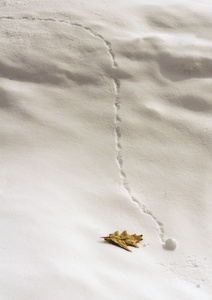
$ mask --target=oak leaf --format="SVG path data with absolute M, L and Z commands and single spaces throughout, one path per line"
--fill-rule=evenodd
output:
M 125 229 L 120 236 L 118 231 L 117 231 L 112 234 L 108 234 L 110 235 L 107 237 L 101 237 L 105 240 L 111 243 L 119 246 L 125 249 L 126 250 L 131 252 L 131 250 L 126 246 L 133 246 L 137 248 L 138 248 L 137 244 L 136 243 L 142 240 L 143 240 L 142 235 L 138 235 L 134 234 L 133 235 L 129 235 Z

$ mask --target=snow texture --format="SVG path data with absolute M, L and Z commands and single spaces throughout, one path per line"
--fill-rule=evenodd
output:
M 0 189 L 1 209 L 0 228 L 1 232 L 0 255 L 1 268 L 0 281 L 0 298 L 5 300 L 30 299 L 42 300 L 95 299 L 162 299 L 209 300 L 212 296 L 211 218 L 212 170 L 212 103 L 211 92 L 212 64 L 211 13 L 212 5 L 209 0 L 199 1 L 144 1 L 44 0 L 2 0 L 0 4 L 0 116 L 1 120 L 0 137 Z M 144 240 L 130 253 L 101 240 L 100 236 L 107 236 L 110 232 L 127 230 L 129 234 L 142 234 Z

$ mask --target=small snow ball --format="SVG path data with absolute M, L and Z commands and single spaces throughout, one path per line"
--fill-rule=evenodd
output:
M 168 238 L 165 242 L 164 247 L 165 249 L 171 251 L 175 250 L 177 246 L 177 242 L 176 240 L 172 238 Z

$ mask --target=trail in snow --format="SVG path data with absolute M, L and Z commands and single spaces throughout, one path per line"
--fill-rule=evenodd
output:
M 114 52 L 112 48 L 112 44 L 101 35 L 97 33 L 92 29 L 88 27 L 82 25 L 78 23 L 73 23 L 66 20 L 62 20 L 53 18 L 35 18 L 30 16 L 26 16 L 18 18 L 14 18 L 9 16 L 5 17 L 0 17 L 0 19 L 11 20 L 24 20 L 33 21 L 50 22 L 54 22 L 66 24 L 69 26 L 73 26 L 81 28 L 86 31 L 93 36 L 100 39 L 104 44 L 111 59 L 111 62 L 114 73 L 113 81 L 115 94 L 114 97 L 114 103 L 115 125 L 115 137 L 116 155 L 116 159 L 119 171 L 119 175 L 123 186 L 127 193 L 131 201 L 137 205 L 142 212 L 152 218 L 156 225 L 158 233 L 158 236 L 163 246 L 165 245 L 165 248 L 169 250 L 174 250 L 173 243 L 173 239 L 168 239 L 169 243 L 165 243 L 164 235 L 165 235 L 163 223 L 153 214 L 151 210 L 150 210 L 135 197 L 134 197 L 130 186 L 128 182 L 126 173 L 124 170 L 124 162 L 122 152 L 121 138 L 122 136 L 121 129 L 121 125 L 122 121 L 120 116 L 121 102 L 120 95 L 121 83 L 119 79 L 115 76 L 118 65 Z

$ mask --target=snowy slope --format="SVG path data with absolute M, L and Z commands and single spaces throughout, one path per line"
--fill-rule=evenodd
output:
M 1 234 L 0 257 L 1 266 L 0 279 L 0 298 L 5 300 L 44 299 L 148 299 L 153 300 L 164 299 L 209 300 L 212 296 L 211 218 L 212 170 L 212 101 L 211 97 L 212 55 L 211 25 L 212 5 L 209 1 L 171 1 L 163 0 L 160 4 L 155 1 L 93 1 L 5 0 L 0 3 L 0 117 L 1 121 L 0 136 L 0 187 L 1 211 L 0 226 Z M 99 238 L 117 230 L 121 232 L 126 229 L 130 233 L 143 234 L 144 240 L 131 253 L 103 241 Z

